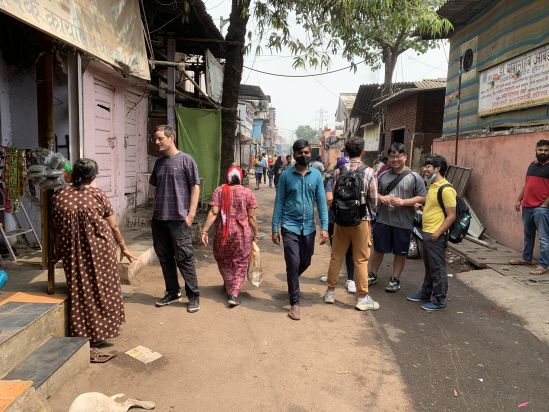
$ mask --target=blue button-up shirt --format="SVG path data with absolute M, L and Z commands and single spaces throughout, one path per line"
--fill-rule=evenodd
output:
M 315 231 L 314 212 L 314 205 L 316 201 L 322 231 L 328 231 L 328 215 L 326 199 L 322 176 L 319 171 L 313 168 L 308 169 L 305 175 L 301 175 L 296 169 L 295 165 L 282 173 L 279 180 L 272 219 L 272 229 L 273 233 L 278 232 L 280 225 L 287 230 L 298 235 L 308 235 Z

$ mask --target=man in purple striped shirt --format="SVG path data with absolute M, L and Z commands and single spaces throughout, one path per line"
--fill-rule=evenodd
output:
M 178 150 L 175 144 L 176 137 L 172 127 L 166 125 L 156 126 L 154 136 L 155 144 L 163 156 L 156 161 L 150 178 L 149 183 L 156 187 L 153 217 L 151 225 L 154 249 L 159 259 L 166 285 L 166 293 L 164 297 L 155 303 L 158 308 L 180 300 L 181 296 L 177 273 L 177 267 L 183 276 L 186 294 L 189 300 L 187 311 L 191 313 L 199 311 L 199 292 L 196 271 L 194 263 L 191 227 L 195 216 L 198 203 L 200 188 L 200 179 L 196 163 L 191 156 Z

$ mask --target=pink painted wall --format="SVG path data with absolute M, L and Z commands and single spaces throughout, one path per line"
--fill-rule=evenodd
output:
M 499 243 L 517 250 L 522 251 L 523 245 L 523 227 L 520 213 L 514 212 L 514 203 L 524 183 L 527 167 L 535 158 L 535 143 L 541 139 L 549 139 L 549 131 L 536 132 L 503 136 L 496 136 L 460 139 L 458 143 L 458 165 L 472 168 L 473 170 L 465 196 L 471 204 L 475 212 L 486 228 L 486 233 Z M 454 164 L 455 150 L 455 140 L 443 141 L 435 140 L 433 144 L 433 152 L 445 156 L 450 164 Z
M 147 180 L 143 178 L 143 172 L 148 172 L 147 155 L 147 109 L 148 95 L 142 90 L 131 84 L 111 67 L 99 62 L 90 62 L 82 76 L 83 94 L 83 110 L 84 124 L 83 151 L 84 157 L 93 158 L 98 161 L 100 167 L 99 174 L 96 180 L 97 186 L 106 192 L 119 220 L 124 219 L 127 208 L 134 205 L 129 203 L 125 192 L 126 186 L 125 154 L 126 148 L 126 118 L 128 109 L 126 103 L 126 91 L 130 91 L 143 96 L 135 108 L 137 115 L 137 133 L 143 141 L 137 145 L 136 165 L 138 182 L 137 193 L 141 194 L 146 193 Z M 101 118 L 105 113 L 102 109 L 98 109 L 96 99 L 101 99 L 96 93 L 98 82 L 114 88 L 112 103 L 110 110 L 112 125 L 107 132 L 101 132 L 102 124 L 107 122 Z M 138 196 L 138 201 L 145 202 L 144 196 Z M 110 106 L 110 104 L 103 102 L 102 105 Z M 104 141 L 111 139 L 109 145 Z

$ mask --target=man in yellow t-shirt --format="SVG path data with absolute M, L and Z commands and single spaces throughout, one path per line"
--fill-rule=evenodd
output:
M 429 184 L 430 183 L 424 206 L 418 203 L 416 209 L 423 209 L 422 221 L 423 257 L 425 268 L 424 282 L 420 291 L 407 297 L 407 300 L 415 302 L 427 302 L 420 307 L 430 312 L 447 309 L 446 298 L 448 283 L 445 256 L 447 245 L 447 233 L 456 218 L 456 190 L 451 186 L 445 187 L 442 192 L 442 197 L 444 209 L 440 205 L 438 199 L 438 192 L 442 186 L 449 183 L 444 177 L 448 167 L 446 159 L 439 155 L 434 155 L 425 159 L 424 168 L 424 174 Z

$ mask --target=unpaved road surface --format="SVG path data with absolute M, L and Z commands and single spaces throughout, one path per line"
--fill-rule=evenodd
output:
M 201 310 L 195 314 L 187 314 L 184 303 L 156 309 L 153 302 L 164 293 L 163 278 L 159 267 L 148 267 L 141 272 L 126 301 L 127 323 L 108 349 L 121 352 L 118 357 L 105 364 L 93 364 L 54 396 L 50 402 L 55 411 L 66 411 L 74 398 L 82 392 L 96 391 L 111 395 L 117 393 L 156 402 L 158 411 L 415 411 L 549 411 L 549 355 L 547 346 L 521 327 L 521 322 L 454 279 L 450 278 L 449 309 L 439 313 L 426 313 L 417 304 L 405 301 L 405 295 L 416 291 L 421 283 L 423 266 L 420 260 L 408 260 L 402 279 L 402 289 L 396 294 L 384 293 L 383 286 L 390 274 L 388 258 L 383 264 L 380 283 L 371 288 L 371 295 L 382 305 L 378 312 L 358 312 L 353 309 L 354 297 L 338 288 L 336 305 L 325 305 L 322 300 L 324 285 L 317 279 L 328 270 L 329 247 L 318 246 L 310 269 L 302 275 L 302 321 L 292 321 L 285 315 L 288 307 L 282 249 L 270 243 L 270 217 L 275 191 L 264 187 L 257 194 L 260 231 L 266 234 L 261 243 L 265 281 L 258 290 L 247 282 L 241 295 L 242 306 L 227 308 L 222 282 L 210 249 L 198 246 L 195 251 L 201 291 Z M 162 354 L 162 358 L 146 365 L 122 353 L 140 344 Z M 526 408 L 517 406 L 528 401 Z

